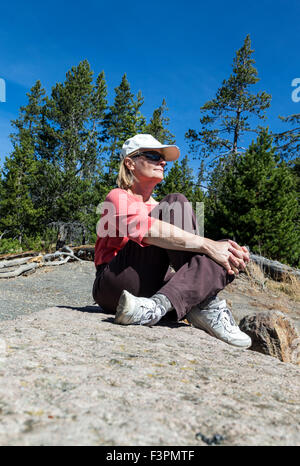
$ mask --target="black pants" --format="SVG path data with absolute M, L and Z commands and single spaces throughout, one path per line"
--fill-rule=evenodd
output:
M 183 319 L 185 315 L 194 305 L 198 304 L 215 295 L 234 279 L 234 275 L 229 275 L 223 267 L 204 254 L 164 249 L 156 246 L 149 246 L 143 247 L 130 240 L 122 250 L 109 263 L 98 266 L 93 288 L 93 296 L 95 301 L 104 309 L 113 313 L 115 312 L 122 291 L 126 290 L 136 296 L 150 297 L 158 292 L 167 296 L 174 307 L 178 320 Z M 163 199 L 160 204 L 164 201 L 164 206 L 168 203 L 188 203 L 187 199 L 182 194 L 170 194 Z M 190 223 L 193 230 L 197 230 L 196 215 L 190 207 Z M 150 215 L 155 215 L 155 209 L 159 210 L 159 204 Z M 173 225 L 172 211 L 169 222 Z M 175 271 L 170 271 L 170 264 Z

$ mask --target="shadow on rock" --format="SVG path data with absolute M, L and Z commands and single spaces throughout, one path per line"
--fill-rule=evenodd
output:
M 111 312 L 103 310 L 100 306 L 96 305 L 97 306 L 86 306 L 82 307 L 72 306 L 60 305 L 62 306 L 56 306 L 57 308 L 68 309 L 76 310 L 81 312 L 96 313 L 100 313 L 111 314 Z
M 98 305 L 92 306 L 86 306 L 82 307 L 72 306 L 61 305 L 59 306 L 55 306 L 58 308 L 75 310 L 81 312 L 93 313 L 104 314 L 108 315 L 108 314 L 113 316 L 106 319 L 103 319 L 103 322 L 107 322 L 114 323 L 114 313 L 111 312 L 102 308 Z M 171 328 L 188 327 L 189 325 L 183 322 L 179 322 L 175 320 L 174 316 L 166 316 L 154 326 L 162 326 Z

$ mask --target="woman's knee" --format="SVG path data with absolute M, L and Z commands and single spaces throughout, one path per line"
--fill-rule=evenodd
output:
M 184 195 L 181 193 L 170 193 L 163 198 L 161 202 L 165 201 L 172 202 L 176 202 L 176 201 L 181 203 L 185 202 L 189 202 L 185 195 Z
M 192 204 L 188 200 L 183 194 L 179 193 L 171 193 L 161 200 L 159 204 L 155 207 L 151 213 L 151 216 L 159 218 L 161 220 L 176 226 L 179 228 L 189 232 L 198 234 L 198 228 L 195 215 Z

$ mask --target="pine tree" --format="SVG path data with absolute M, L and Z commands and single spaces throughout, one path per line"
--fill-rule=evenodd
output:
M 190 168 L 187 154 L 180 162 L 178 160 L 172 163 L 172 166 L 165 176 L 164 180 L 156 187 L 154 195 L 159 202 L 167 195 L 170 194 L 179 193 L 184 195 L 190 203 L 196 214 L 199 228 L 199 234 L 204 234 L 204 211 L 203 207 L 205 198 L 204 194 L 202 190 L 200 181 L 202 176 L 201 167 L 196 181 L 194 178 L 193 170 Z
M 154 110 L 153 114 L 148 125 L 145 126 L 144 131 L 146 134 L 150 134 L 160 142 L 163 144 L 175 144 L 175 138 L 173 134 L 167 128 L 170 120 L 165 114 L 168 110 L 165 99 L 163 99 L 161 106 Z
M 145 126 L 145 119 L 141 113 L 140 110 L 144 100 L 140 91 L 136 97 L 132 94 L 126 74 L 124 74 L 120 84 L 115 90 L 115 97 L 113 105 L 109 107 L 103 121 L 103 128 L 101 140 L 104 142 L 106 152 L 108 157 L 108 161 L 107 165 L 108 171 L 105 176 L 105 183 L 112 188 L 115 186 L 119 164 L 119 153 L 124 141 L 136 134 L 142 133 Z
M 87 152 L 90 154 L 91 160 L 90 166 L 83 170 L 84 175 L 85 179 L 87 174 L 84 170 L 88 170 L 88 176 L 93 178 L 96 170 L 101 159 L 103 151 L 101 136 L 102 127 L 107 107 L 107 87 L 103 70 L 98 76 L 94 87 L 92 96 L 91 119 L 91 123 L 92 125 L 87 146 Z
M 54 86 L 49 98 L 38 80 L 27 95 L 28 103 L 21 107 L 18 118 L 12 122 L 14 131 L 11 136 L 14 149 L 11 155 L 7 158 L 0 183 L 0 235 L 6 234 L 21 241 L 29 235 L 35 236 L 43 233 L 49 223 L 79 221 L 90 227 L 92 232 L 97 221 L 96 206 L 115 184 L 119 163 L 119 152 L 124 141 L 135 134 L 148 132 L 164 143 L 175 143 L 174 137 L 167 127 L 170 119 L 166 117 L 167 109 L 165 99 L 160 107 L 155 110 L 148 126 L 141 110 L 144 100 L 140 90 L 135 97 L 125 74 L 120 84 L 115 90 L 114 104 L 108 107 L 107 100 L 107 90 L 104 72 L 100 73 L 93 85 L 93 73 L 86 59 L 67 72 L 65 81 Z M 182 180 L 190 179 L 188 164 L 183 161 L 180 167 Z M 181 184 L 183 190 L 191 192 L 189 182 Z
M 21 134 L 23 138 L 25 129 L 28 132 L 29 136 L 34 144 L 34 156 L 37 160 L 39 156 L 38 153 L 39 149 L 41 132 L 45 102 L 46 101 L 45 94 L 46 94 L 45 89 L 41 87 L 41 82 L 38 80 L 30 90 L 30 92 L 26 94 L 28 98 L 28 102 L 26 106 L 20 106 L 19 116 L 16 120 L 12 120 L 11 124 L 17 132 L 10 135 L 11 140 L 13 144 L 20 144 Z
M 15 144 L 14 150 L 10 157 L 6 158 L 3 171 L 4 178 L 2 182 L 2 190 L 0 202 L 0 229 L 9 232 L 9 237 L 18 239 L 20 245 L 23 241 L 25 236 L 36 236 L 40 229 L 40 220 L 42 216 L 42 207 L 34 205 L 31 193 L 31 186 L 34 182 L 35 176 L 37 175 L 38 167 L 34 157 L 34 145 L 29 132 L 21 129 L 19 136 L 19 142 Z
M 45 176 L 49 170 L 53 177 L 50 186 L 45 195 L 51 197 L 53 194 L 52 204 L 49 208 L 49 216 L 48 221 L 60 220 L 65 222 L 78 220 L 84 216 L 89 196 L 90 187 L 95 169 L 97 157 L 97 135 L 96 128 L 98 121 L 101 117 L 101 107 L 105 106 L 104 95 L 100 95 L 104 85 L 104 78 L 101 74 L 95 88 L 92 83 L 93 73 L 88 62 L 84 60 L 67 72 L 65 82 L 56 84 L 52 89 L 51 98 L 47 100 L 44 140 L 46 147 L 52 147 L 52 153 L 47 157 L 47 150 L 43 152 L 46 156 L 44 160 Z M 47 165 L 46 161 L 50 162 L 51 166 Z
M 175 193 L 177 192 L 185 195 L 188 199 L 191 198 L 193 191 L 193 175 L 191 170 L 188 165 L 188 158 L 186 155 L 180 162 L 177 160 L 173 162 L 171 168 L 167 173 L 162 183 L 158 185 L 155 192 L 159 201 L 168 194 Z
M 296 180 L 297 192 L 297 193 L 299 197 L 299 202 L 300 200 L 300 157 L 296 157 L 294 160 L 289 163 L 289 165 L 291 168 L 292 172 L 294 175 Z
M 75 67 L 66 73 L 66 79 L 64 83 L 58 83 L 52 88 L 51 98 L 48 102 L 49 111 L 48 115 L 56 129 L 55 135 L 58 142 L 56 155 L 64 172 L 72 172 L 80 173 L 83 163 L 88 163 L 89 154 L 87 153 L 86 146 L 89 134 L 88 130 L 89 120 L 91 115 L 92 97 L 93 93 L 92 76 L 93 75 L 88 62 L 85 60 Z
M 9 231 L 5 230 L 5 226 L 3 222 L 3 209 L 2 205 L 4 194 L 4 190 L 3 173 L 3 169 L 0 168 L 0 241 L 4 235 Z
M 286 123 L 290 123 L 292 128 L 280 133 L 274 134 L 274 139 L 277 146 L 277 151 L 280 153 L 281 157 L 288 160 L 294 157 L 299 155 L 300 151 L 300 114 L 294 114 L 287 117 L 279 117 L 282 121 Z
M 192 202 L 195 209 L 195 207 L 197 202 L 201 202 L 205 203 L 206 199 L 206 196 L 204 190 L 204 163 L 205 162 L 201 161 L 196 180 L 194 184 L 192 199 Z
M 297 197 L 298 203 L 298 207 L 297 222 L 296 220 L 298 232 L 299 230 L 300 232 L 300 157 L 296 157 L 293 161 L 290 161 L 288 165 L 290 168 L 295 180 Z
M 230 164 L 224 167 L 218 167 L 217 181 L 222 175 L 222 183 L 215 193 L 210 192 L 211 203 L 209 205 L 208 215 L 209 229 L 215 239 L 232 238 L 240 243 L 249 245 L 252 250 L 268 257 L 292 264 L 296 264 L 299 259 L 300 248 L 299 233 L 296 222 L 298 207 L 295 180 L 285 162 L 281 161 L 272 144 L 273 139 L 267 130 L 262 130 L 256 141 L 252 143 L 247 151 L 236 158 L 234 165 Z
M 87 228 L 89 232 L 89 237 L 92 239 L 95 234 L 95 225 L 98 220 L 98 216 L 96 207 L 105 197 L 107 192 L 104 185 L 104 166 L 103 162 L 104 146 L 101 140 L 101 135 L 103 123 L 107 109 L 107 87 L 103 70 L 98 76 L 92 93 L 91 104 L 90 129 L 86 146 L 86 150 L 89 156 L 87 165 L 85 161 L 82 165 L 82 169 L 80 174 L 81 180 L 85 181 L 85 190 L 83 200 L 84 203 L 81 209 L 79 219 Z
M 204 195 L 200 185 L 198 182 L 200 180 L 195 181 L 193 171 L 190 167 L 188 157 L 187 155 L 179 162 L 178 160 L 172 163 L 172 165 L 170 169 L 165 176 L 164 180 L 158 185 L 155 191 L 155 194 L 158 200 L 160 200 L 167 195 L 173 193 L 180 193 L 184 195 L 193 205 L 195 207 L 196 202 L 202 202 L 204 199 Z
M 39 174 L 38 152 L 40 143 L 40 136 L 43 114 L 43 110 L 45 103 L 45 91 L 38 80 L 27 95 L 28 101 L 27 105 L 20 107 L 19 117 L 11 122 L 15 132 L 10 135 L 13 146 L 13 151 L 10 156 L 6 158 L 3 171 L 2 191 L 0 203 L 0 207 L 1 229 L 7 230 L 10 237 L 17 238 L 21 244 L 25 236 L 31 235 L 35 236 L 39 233 L 44 210 L 39 200 L 35 199 L 34 190 Z
M 190 129 L 186 134 L 192 153 L 200 155 L 203 157 L 213 157 L 212 163 L 225 155 L 230 153 L 237 154 L 241 148 L 240 145 L 242 136 L 246 133 L 253 131 L 257 132 L 258 128 L 250 124 L 249 119 L 251 117 L 265 118 L 264 112 L 270 106 L 271 96 L 264 92 L 253 94 L 250 93 L 250 87 L 254 85 L 258 82 L 258 73 L 254 65 L 255 61 L 252 57 L 253 52 L 249 35 L 247 35 L 242 46 L 236 53 L 233 64 L 233 72 L 227 80 L 224 80 L 221 87 L 217 92 L 216 98 L 205 103 L 201 108 L 202 117 L 199 119 L 202 126 L 200 131 Z

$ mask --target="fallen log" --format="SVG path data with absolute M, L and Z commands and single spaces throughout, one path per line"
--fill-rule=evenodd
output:
M 33 259 L 33 257 L 26 257 L 24 258 L 23 258 L 7 260 L 0 261 L 0 269 L 3 268 L 9 267 L 17 265 L 20 265 L 28 262 L 28 261 Z
M 0 256 L 0 260 L 13 259 L 26 257 L 33 256 L 38 256 L 39 254 L 38 252 L 32 251 L 24 251 L 26 252 L 19 253 L 15 253 L 1 254 Z
M 89 261 L 94 261 L 95 249 L 95 247 L 91 245 L 83 245 L 85 246 L 74 247 L 73 249 L 75 256 L 84 260 Z
M 61 251 L 57 251 L 53 253 L 43 255 L 41 254 L 34 256 L 32 256 L 0 261 L 0 278 L 12 278 L 20 275 L 26 272 L 31 271 L 35 271 L 38 267 L 47 266 L 54 266 L 61 265 L 67 263 L 70 259 L 82 262 L 82 258 L 76 257 L 73 250 L 67 246 L 64 246 Z
M 300 270 L 291 267 L 285 264 L 283 264 L 277 261 L 268 259 L 262 256 L 257 255 L 253 254 L 250 254 L 250 259 L 258 265 L 261 266 L 260 267 L 266 275 L 270 276 L 273 280 L 278 281 L 282 281 L 286 275 L 292 275 L 300 279 Z
M 67 262 L 71 259 L 70 255 L 64 259 L 61 259 L 57 261 L 53 261 L 44 263 L 44 265 L 49 266 L 47 265 L 53 266 L 65 264 Z
M 0 271 L 0 278 L 11 278 L 16 277 L 28 271 L 36 269 L 40 265 L 37 263 L 33 262 L 29 264 L 20 265 L 17 269 L 8 272 L 4 272 Z
M 57 251 L 54 253 L 50 254 L 46 254 L 43 258 L 45 262 L 51 261 L 56 259 L 57 258 L 63 258 L 63 256 L 67 256 L 70 258 L 72 258 L 78 261 L 82 261 L 82 260 L 74 255 L 74 253 L 70 253 Z

